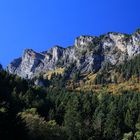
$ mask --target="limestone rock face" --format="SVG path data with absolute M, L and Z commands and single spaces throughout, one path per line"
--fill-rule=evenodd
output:
M 134 33 L 133 33 L 127 45 L 127 51 L 129 56 L 132 57 L 140 53 L 140 30 L 138 30 Z
M 30 49 L 26 49 L 24 52 L 22 57 L 14 60 L 11 64 L 9 64 L 7 69 L 8 69 L 9 72 L 13 74 L 16 74 L 24 78 L 32 78 L 34 74 L 38 72 L 38 69 L 39 71 L 42 67 L 43 69 L 43 64 L 42 59 L 43 61 L 44 57 L 42 54 L 38 53 L 36 53 L 36 52 Z
M 21 77 L 24 78 L 31 79 L 40 74 L 41 73 L 46 72 L 50 70 L 54 70 L 59 67 L 64 68 L 68 68 L 71 64 L 75 64 L 74 65 L 71 71 L 75 72 L 76 71 L 80 71 L 81 73 L 85 73 L 96 72 L 101 69 L 104 64 L 109 63 L 112 65 L 116 65 L 120 63 L 124 62 L 124 60 L 131 59 L 136 55 L 140 54 L 140 30 L 138 30 L 131 35 L 129 35 L 120 33 L 116 33 L 112 32 L 106 34 L 98 37 L 92 36 L 81 36 L 76 38 L 73 46 L 67 48 L 63 48 L 59 46 L 55 46 L 49 50 L 44 52 L 38 53 L 34 51 L 31 49 L 26 49 L 23 54 L 22 57 L 14 60 L 8 65 L 7 70 L 9 73 L 16 74 Z
M 79 48 L 77 47 L 79 47 L 83 49 L 86 49 L 86 47 L 91 46 L 95 43 L 97 42 L 97 37 L 89 36 L 79 36 L 81 37 L 77 37 L 75 41 L 75 47 Z

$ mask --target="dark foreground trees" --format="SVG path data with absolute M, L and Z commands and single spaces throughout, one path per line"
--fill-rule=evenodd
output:
M 47 88 L 33 87 L 31 83 L 14 76 L 10 75 L 3 71 L 0 74 L 0 139 L 5 140 L 68 140 L 123 140 L 140 140 L 140 94 L 133 91 L 125 92 L 120 93 L 120 95 L 114 95 L 104 92 L 100 93 L 96 93 L 90 92 L 84 93 L 68 92 L 63 88 L 58 90 L 57 87 L 53 88 Z

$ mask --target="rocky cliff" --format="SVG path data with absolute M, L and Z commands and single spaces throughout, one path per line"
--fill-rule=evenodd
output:
M 138 29 L 137 31 L 130 35 L 126 34 L 118 33 L 111 32 L 104 35 L 98 36 L 100 37 L 90 36 L 81 36 L 75 39 L 75 42 L 73 46 L 67 48 L 63 48 L 59 46 L 55 46 L 49 50 L 44 52 L 37 53 L 31 49 L 26 49 L 23 54 L 22 57 L 14 60 L 8 65 L 7 70 L 10 73 L 19 75 L 20 77 L 30 79 L 41 73 L 51 70 L 55 70 L 57 68 L 64 68 L 68 67 L 72 64 L 74 64 L 74 66 L 71 71 L 73 72 L 78 71 L 82 72 L 80 73 L 85 73 L 96 72 L 102 68 L 106 63 L 110 63 L 112 65 L 116 65 L 125 61 L 125 60 L 133 58 L 136 55 L 140 53 L 140 30 Z

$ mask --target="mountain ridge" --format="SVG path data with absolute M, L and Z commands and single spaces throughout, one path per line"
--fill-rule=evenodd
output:
M 122 63 L 126 60 L 133 58 L 135 56 L 140 53 L 140 29 L 139 29 L 134 32 L 134 33 L 130 35 L 121 33 L 109 32 L 106 34 L 102 35 L 98 37 L 94 36 L 85 36 L 87 35 L 80 36 L 75 39 L 74 45 L 67 48 L 64 48 L 59 46 L 55 46 L 47 51 L 42 52 L 38 53 L 31 49 L 26 49 L 21 57 L 14 60 L 7 66 L 7 71 L 12 74 L 15 74 L 23 78 L 30 79 L 34 78 L 35 77 L 41 73 L 51 70 L 54 70 L 58 68 L 66 68 L 73 64 L 74 64 L 73 68 L 71 70 L 72 73 L 79 71 L 82 73 L 89 73 L 93 72 L 94 73 L 98 72 L 101 68 L 103 68 L 106 63 L 109 63 L 114 66 L 115 65 Z

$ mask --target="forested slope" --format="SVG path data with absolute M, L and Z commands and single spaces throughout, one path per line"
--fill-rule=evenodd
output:
M 123 139 L 128 140 L 132 139 L 139 140 L 140 138 L 140 93 L 135 91 L 125 91 L 121 90 L 119 94 L 115 95 L 109 93 L 105 90 L 100 90 L 100 92 L 89 91 L 87 92 L 80 91 L 76 92 L 66 90 L 66 88 L 58 82 L 60 84 L 54 84 L 56 86 L 49 86 L 44 87 L 34 86 L 33 82 L 24 80 L 16 76 L 11 75 L 4 71 L 0 71 L 0 138 L 4 140 L 23 140 L 27 139 L 32 140 L 68 140 L 98 140 L 96 139 L 105 140 L 119 140 Z M 51 80 L 46 81 L 51 85 L 55 82 L 54 78 Z

